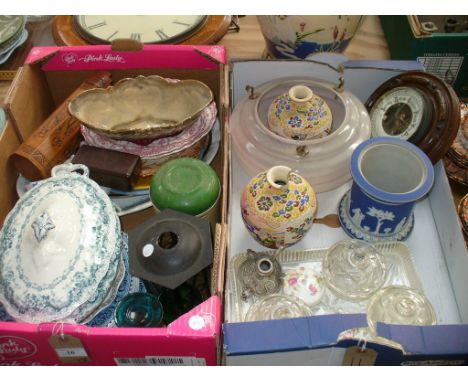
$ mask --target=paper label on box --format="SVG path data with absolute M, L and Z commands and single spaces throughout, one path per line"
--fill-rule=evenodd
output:
M 190 357 L 159 356 L 148 356 L 143 358 L 114 358 L 115 361 L 118 366 L 206 366 L 206 361 L 204 358 Z
M 378 354 L 375 350 L 371 349 L 364 349 L 361 347 L 356 346 L 352 346 L 347 349 L 343 359 L 342 365 L 347 366 L 370 366 L 374 365 Z
M 63 363 L 75 363 L 90 362 L 90 358 L 89 358 L 85 349 L 81 342 L 78 338 L 68 335 L 52 335 L 49 339 L 49 343 L 54 349 L 57 355 Z

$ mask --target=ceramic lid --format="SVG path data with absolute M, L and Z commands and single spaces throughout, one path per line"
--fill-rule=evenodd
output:
M 274 99 L 269 108 L 268 113 L 268 127 L 274 132 L 280 136 L 297 140 L 311 139 L 323 137 L 329 134 L 332 126 L 332 113 L 330 108 L 323 98 L 314 94 L 312 90 L 308 87 L 303 85 L 295 85 L 289 89 L 287 93 L 282 94 Z
M 52 172 L 52 177 L 41 182 L 25 194 L 17 203 L 6 219 L 0 235 L 0 301 L 11 315 L 18 321 L 37 322 L 57 321 L 65 318 L 95 294 L 98 285 L 108 272 L 110 264 L 116 255 L 118 243 L 120 239 L 120 224 L 109 198 L 98 185 L 87 177 L 88 170 L 84 165 L 57 165 Z M 83 171 L 84 175 L 73 172 L 75 170 Z
M 219 196 L 221 188 L 219 179 L 215 171 L 208 165 L 199 159 L 189 158 L 178 158 L 165 163 L 157 172 L 152 179 L 150 189 L 150 194 L 153 204 L 159 211 L 167 208 L 193 215 L 198 215 L 208 210 L 216 201 Z
M 308 304 L 308 306 L 313 306 L 319 303 L 321 300 L 325 290 L 325 284 L 322 276 L 312 269 L 304 266 L 290 270 L 286 272 L 283 281 L 283 292 L 290 296 L 294 296 L 299 298 Z
M 128 233 L 129 241 L 130 274 L 167 288 L 174 289 L 212 263 L 213 259 L 213 252 L 210 225 L 207 220 L 170 209 L 166 209 Z

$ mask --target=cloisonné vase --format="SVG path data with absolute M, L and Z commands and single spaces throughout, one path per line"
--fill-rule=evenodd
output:
M 270 106 L 268 112 L 268 126 L 270 130 L 283 137 L 298 140 L 306 140 L 320 138 L 326 136 L 330 133 L 332 125 L 332 114 L 330 108 L 323 98 L 316 95 L 309 87 L 301 85 L 297 85 L 290 88 L 288 92 L 280 95 L 276 97 Z
M 247 229 L 254 239 L 263 246 L 274 249 L 289 247 L 302 239 L 313 223 L 317 207 L 316 197 L 313 188 L 303 177 L 284 166 L 274 166 L 268 170 L 260 173 L 249 182 L 242 193 L 240 204 L 242 218 Z

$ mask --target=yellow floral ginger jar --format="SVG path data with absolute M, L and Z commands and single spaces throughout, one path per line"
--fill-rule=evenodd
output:
M 309 87 L 301 85 L 297 85 L 290 88 L 288 92 L 277 96 L 271 104 L 268 110 L 268 126 L 270 130 L 280 136 L 296 140 L 306 140 L 320 138 L 324 137 L 330 134 L 332 127 L 332 114 L 330 108 L 323 98 L 315 94 Z
M 249 232 L 257 242 L 266 247 L 276 249 L 290 246 L 302 239 L 311 226 L 317 210 L 317 205 L 315 193 L 311 185 L 302 177 L 285 166 L 275 166 L 266 171 L 260 173 L 247 184 L 241 196 L 241 214 L 245 225 Z

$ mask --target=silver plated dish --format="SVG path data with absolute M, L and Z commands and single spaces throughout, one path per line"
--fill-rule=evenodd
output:
M 213 100 L 213 94 L 208 86 L 198 80 L 175 80 L 153 75 L 123 79 L 107 89 L 90 89 L 80 94 L 69 103 L 69 112 L 86 126 L 98 133 L 114 139 L 127 140 L 136 140 L 166 137 L 180 132 L 190 125 Z

